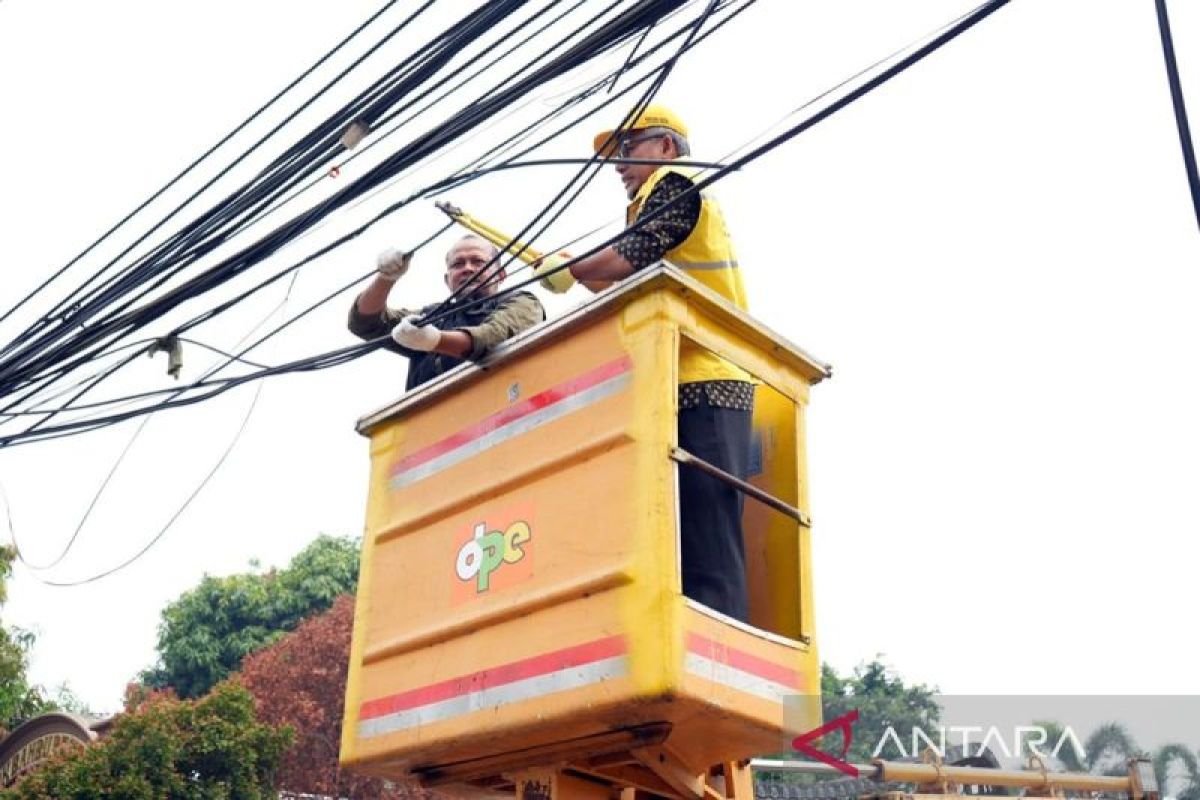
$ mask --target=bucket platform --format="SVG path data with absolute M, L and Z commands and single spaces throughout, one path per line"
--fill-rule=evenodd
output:
M 827 376 L 829 369 L 683 274 L 662 265 L 612 287 L 576 311 L 507 343 L 481 364 L 464 365 L 360 420 L 359 431 L 370 437 L 371 475 L 341 748 L 342 766 L 365 775 L 522 790 L 543 777 L 676 797 L 704 793 L 705 781 L 746 788 L 743 759 L 784 750 L 792 735 L 820 724 L 820 671 L 814 632 L 803 416 L 810 386 Z M 675 436 L 679 347 L 705 348 L 749 371 L 757 380 L 752 466 L 744 517 L 751 625 L 733 620 L 682 596 L 680 585 L 677 470 L 706 468 L 679 449 Z

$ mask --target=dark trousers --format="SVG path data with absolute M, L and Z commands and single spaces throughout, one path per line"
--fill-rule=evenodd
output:
M 683 591 L 686 596 L 738 620 L 748 621 L 748 602 L 742 522 L 743 495 L 733 487 L 692 467 L 679 465 L 682 581 Z M 704 396 L 699 407 L 678 411 L 678 435 L 680 448 L 744 480 L 748 478 L 752 429 L 752 412 L 710 406 Z

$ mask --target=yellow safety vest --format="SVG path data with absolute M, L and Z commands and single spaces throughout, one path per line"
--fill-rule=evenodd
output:
M 721 211 L 715 199 L 706 191 L 702 191 L 700 216 L 695 227 L 683 243 L 665 253 L 666 260 L 727 299 L 740 309 L 747 310 L 745 293 L 734 248 Z M 719 380 L 753 381 L 747 372 L 685 339 L 681 342 L 679 383 Z M 696 171 L 666 164 L 653 172 L 640 188 L 627 209 L 627 226 L 635 220 L 645 200 L 664 176 L 673 172 L 695 181 Z

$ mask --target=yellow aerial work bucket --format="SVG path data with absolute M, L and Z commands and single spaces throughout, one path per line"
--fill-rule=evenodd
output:
M 669 759 L 679 773 L 705 774 L 710 766 L 785 749 L 790 730 L 819 725 L 819 667 L 813 633 L 803 418 L 809 386 L 827 376 L 828 369 L 675 269 L 664 267 L 641 272 L 569 315 L 507 344 L 480 366 L 466 364 L 359 422 L 371 441 L 371 481 L 340 756 L 345 767 L 376 776 L 499 785 L 503 775 L 542 763 L 572 763 L 583 774 L 636 786 L 637 760 Z M 675 476 L 688 456 L 676 449 L 677 361 L 683 339 L 717 353 L 756 376 L 754 485 L 772 504 L 745 502 L 746 552 L 753 626 L 734 621 L 681 596 Z M 625 751 L 636 758 L 596 758 Z

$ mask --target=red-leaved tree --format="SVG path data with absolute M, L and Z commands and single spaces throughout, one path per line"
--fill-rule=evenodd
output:
M 339 769 L 338 758 L 354 607 L 354 596 L 342 595 L 328 611 L 307 620 L 273 645 L 247 656 L 242 664 L 240 679 L 255 698 L 259 719 L 270 724 L 292 726 L 295 732 L 294 744 L 284 756 L 280 766 L 278 786 L 287 791 L 350 798 L 411 799 L 428 793 L 354 775 Z

